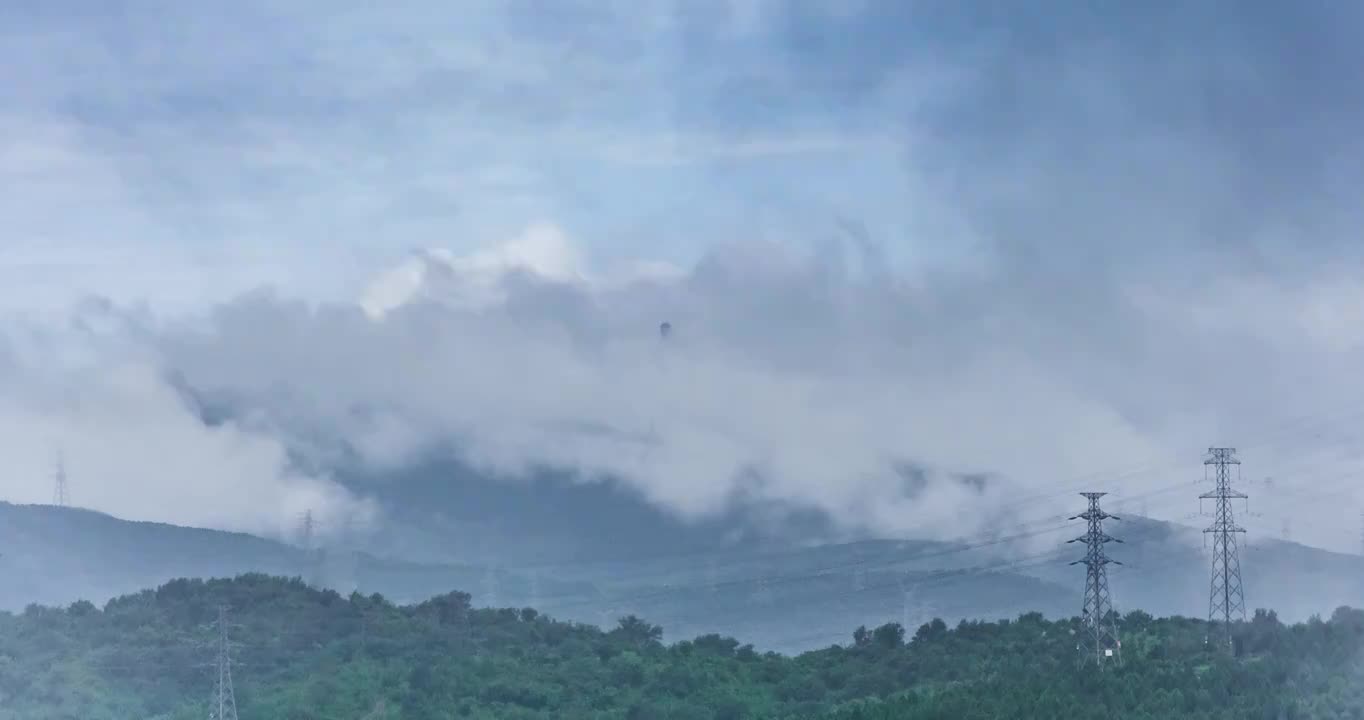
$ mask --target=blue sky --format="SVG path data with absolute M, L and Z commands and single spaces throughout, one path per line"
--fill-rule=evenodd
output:
M 1131 261 L 1134 247 L 1233 247 L 1241 263 L 1284 239 L 1250 237 L 1274 233 L 1337 234 L 1344 194 L 1360 178 L 1358 65 L 1358 6 L 1348 3 L 1014 3 L 879 0 L 827 3 L 798 0 L 407 2 L 378 9 L 356 2 L 23 2 L 0 9 L 0 117 L 5 137 L 0 176 L 12 191 L 3 203 L 16 262 L 76 287 L 121 262 L 128 294 L 157 285 L 145 258 L 153 256 L 183 272 L 215 264 L 211 287 L 227 290 L 265 281 L 321 294 L 346 293 L 363 273 L 412 247 L 439 246 L 462 252 L 503 241 L 534 221 L 555 222 L 594 256 L 643 256 L 689 266 L 714 245 L 758 239 L 804 244 L 837 238 L 854 221 L 901 266 L 979 258 L 983 248 L 1064 267 Z M 319 259 L 335 271 L 325 280 L 316 271 Z
M 533 3 L 412 3 L 378 11 L 357 3 L 239 3 L 215 7 L 192 3 L 7 3 L 0 55 L 6 90 L 0 101 L 7 137 L 6 185 L 22 187 L 8 202 L 12 237 L 36 255 L 62 262 L 154 252 L 189 263 L 230 262 L 244 274 L 285 281 L 300 257 L 325 259 L 343 269 L 353 258 L 390 258 L 413 246 L 440 246 L 462 251 L 503 240 L 534 220 L 558 223 L 592 252 L 694 262 L 709 245 L 766 234 L 790 239 L 839 233 L 837 219 L 851 217 L 884 236 L 906 221 L 904 142 L 898 100 L 890 97 L 882 114 L 861 98 L 844 107 L 827 88 L 804 89 L 791 64 L 790 52 L 764 16 L 744 17 L 743 3 L 687 3 L 681 13 L 667 3 L 551 3 L 553 12 Z

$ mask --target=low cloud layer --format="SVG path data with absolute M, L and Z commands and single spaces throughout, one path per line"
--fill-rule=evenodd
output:
M 59 307 L 75 292 L 113 298 L 66 313 L 15 315 L 7 326 L 0 414 L 13 453 L 0 496 L 23 501 L 47 499 L 55 446 L 65 446 L 76 501 L 125 516 L 270 532 L 313 506 L 331 527 L 381 520 L 365 488 L 344 489 L 317 463 L 343 438 L 377 468 L 402 466 L 430 446 L 449 446 L 491 471 L 514 474 L 547 464 L 621 482 L 682 517 L 708 516 L 738 501 L 821 509 L 852 530 L 940 537 L 969 536 L 1006 517 L 1023 523 L 1064 512 L 1077 489 L 1107 488 L 1131 510 L 1193 523 L 1202 450 L 1221 443 L 1241 447 L 1254 537 L 1276 534 L 1289 519 L 1294 538 L 1339 549 L 1357 548 L 1361 347 L 1360 142 L 1358 7 L 1340 3 L 1060 4 L 1047 12 L 1002 3 L 870 1 L 829 12 L 801 2 L 564 3 L 552 17 L 519 2 L 401 14 L 305 3 L 284 15 L 249 2 L 214 11 L 51 14 L 32 4 L 7 8 L 0 173 L 7 185 L 3 308 Z M 206 426 L 184 390 L 237 410 L 228 423 Z
M 16 499 L 45 500 L 54 442 L 65 444 L 77 501 L 125 516 L 261 531 L 286 529 L 304 508 L 314 508 L 330 526 L 378 520 L 363 487 L 344 490 L 322 474 L 333 441 L 346 441 L 379 474 L 415 461 L 431 447 L 450 447 L 491 475 L 522 475 L 543 466 L 578 470 L 584 482 L 621 482 L 679 517 L 708 518 L 741 502 L 822 511 L 848 530 L 918 537 L 970 537 L 999 521 L 1037 523 L 1069 509 L 1069 492 L 1108 489 L 1127 509 L 1181 521 L 1197 509 L 1200 451 L 1212 444 L 1242 445 L 1251 495 L 1273 497 L 1273 515 L 1247 521 L 1273 532 L 1309 492 L 1346 492 L 1336 504 L 1357 499 L 1337 482 L 1361 468 L 1347 448 L 1356 435 L 1329 424 L 1359 405 L 1346 379 L 1358 350 L 1343 350 L 1329 312 L 1352 303 L 1347 290 L 1324 281 L 1305 289 L 1244 286 L 1239 294 L 1174 292 L 1155 283 L 1083 298 L 1091 325 L 1076 326 L 1063 298 L 995 274 L 901 276 L 859 268 L 857 244 L 807 251 L 780 245 L 743 245 L 717 250 L 689 271 L 628 281 L 582 266 L 545 277 L 524 249 L 538 247 L 558 258 L 572 250 L 557 231 L 550 245 L 484 255 L 514 258 L 500 265 L 416 255 L 396 275 L 417 280 L 405 302 L 377 315 L 356 303 L 312 305 L 269 292 L 253 293 L 202 314 L 163 318 L 92 305 L 70 331 L 40 333 L 10 354 L 5 426 L 25 454 L 6 491 Z M 1340 547 L 1353 542 L 1352 514 L 1340 523 L 1299 524 L 1298 539 Z M 232 407 L 232 421 L 209 428 L 167 379 L 212 405 Z M 286 461 L 288 449 L 312 460 L 310 477 Z
M 362 526 L 376 519 L 376 507 L 324 478 L 291 471 L 283 438 L 243 429 L 234 423 L 206 427 L 167 381 L 161 365 L 121 328 L 75 322 L 66 331 L 45 327 L 23 336 L 12 331 L 1 355 L 5 375 L 0 382 L 0 430 L 6 439 L 7 465 L 0 487 L 4 500 L 22 503 L 53 503 L 57 472 L 66 473 L 68 503 L 133 519 L 247 531 L 270 536 L 288 536 L 300 515 L 311 508 L 329 519 L 349 518 Z M 92 311 L 108 319 L 108 308 L 82 311 L 77 317 L 89 318 Z M 22 326 L 22 320 L 10 317 L 10 327 Z

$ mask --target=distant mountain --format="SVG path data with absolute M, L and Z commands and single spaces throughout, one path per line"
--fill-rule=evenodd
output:
M 365 553 L 333 549 L 311 551 L 245 534 L 122 520 L 100 513 L 76 508 L 0 503 L 0 610 L 19 610 L 29 604 L 64 605 L 79 599 L 96 602 L 183 577 L 231 577 L 250 572 L 300 578 L 344 592 L 381 593 L 399 602 L 415 602 L 457 588 L 485 586 L 488 580 L 515 588 L 528 585 L 525 580 L 508 572 L 455 564 L 421 564 L 381 558 Z M 588 594 L 590 586 L 561 584 L 547 577 L 544 593 Z
M 178 527 L 159 523 L 125 521 L 96 512 L 71 508 L 0 503 L 0 609 L 19 609 L 28 604 L 65 604 L 80 598 L 97 601 L 155 586 L 178 576 L 233 576 L 249 569 L 288 577 L 302 574 L 302 553 L 288 546 L 244 534 Z
M 518 565 L 646 559 L 683 552 L 786 548 L 828 542 L 842 538 L 828 518 L 812 513 L 738 505 L 725 515 L 699 521 L 685 521 L 651 503 L 631 489 L 610 479 L 585 479 L 566 472 L 540 471 L 527 478 L 495 478 L 474 470 L 456 459 L 439 457 L 380 477 L 367 477 L 353 469 L 332 469 L 334 476 L 351 487 L 378 498 L 388 519 L 365 546 L 373 552 L 428 562 Z
M 770 543 L 693 544 L 671 548 L 654 547 L 597 558 L 514 564 L 418 562 L 335 548 L 313 552 L 248 535 L 121 520 L 82 509 L 0 504 L 0 609 L 18 610 L 31 603 L 64 605 L 82 598 L 96 603 L 179 577 L 231 577 L 248 572 L 301 577 L 342 592 L 379 593 L 405 604 L 455 590 L 471 593 L 477 606 L 535 607 L 563 619 L 607 626 L 628 613 L 653 619 L 674 639 L 714 632 L 749 638 L 761 649 L 794 652 L 845 640 L 850 627 L 898 622 L 915 627 L 937 616 L 951 623 L 963 618 L 1007 618 L 1032 610 L 1055 618 L 1079 614 L 1084 569 L 1070 565 L 1075 546 L 1011 556 L 1009 537 L 973 544 L 879 540 L 810 546 Z M 1207 610 L 1208 562 L 1195 545 L 1197 530 L 1130 517 L 1112 554 L 1125 564 L 1110 568 L 1114 600 L 1119 610 L 1204 617 Z M 1271 540 L 1242 552 L 1247 608 L 1271 607 L 1287 620 L 1328 613 L 1337 606 L 1364 603 L 1364 559 Z
M 313 552 L 249 535 L 122 520 L 84 509 L 0 504 L 0 609 L 19 610 L 29 604 L 65 605 L 83 598 L 97 603 L 180 577 L 230 577 L 249 572 L 306 578 L 342 592 L 380 593 L 398 602 L 414 602 L 453 590 L 469 591 L 478 605 L 536 607 L 562 618 L 595 624 L 613 624 L 616 618 L 630 613 L 657 617 L 670 637 L 745 631 L 765 649 L 796 651 L 841 639 L 849 627 L 905 619 L 915 624 L 930 620 L 935 609 L 944 617 L 1011 615 L 1024 606 L 1061 614 L 1068 606 L 1069 588 L 1005 571 L 935 579 L 923 586 L 908 607 L 899 583 L 916 552 L 935 568 L 950 565 L 942 544 L 885 542 L 777 550 L 753 546 L 677 549 L 648 556 L 629 554 L 595 562 L 577 561 L 505 567 L 450 563 L 418 563 L 335 549 Z
M 1109 529 L 1125 543 L 1109 547 L 1110 555 L 1125 564 L 1109 568 L 1115 604 L 1122 610 L 1141 609 L 1153 614 L 1207 617 L 1212 559 L 1201 529 L 1124 515 L 1124 519 Z M 1243 536 L 1238 552 L 1247 612 L 1260 608 L 1273 609 L 1285 620 L 1302 621 L 1315 614 L 1326 617 L 1339 605 L 1359 606 L 1364 599 L 1364 557 L 1334 552 L 1275 539 L 1259 539 L 1248 544 Z M 1075 582 L 1074 568 L 1051 568 L 1037 576 L 1060 582 Z

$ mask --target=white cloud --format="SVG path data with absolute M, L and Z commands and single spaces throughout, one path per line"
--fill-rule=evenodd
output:
M 908 501 L 885 469 L 887 458 L 906 457 L 946 471 L 991 471 L 1038 493 L 1076 475 L 1147 468 L 1117 490 L 1129 495 L 1197 474 L 1198 450 L 1211 443 L 1244 444 L 1248 469 L 1306 485 L 1351 477 L 1349 425 L 1253 440 L 1291 417 L 1326 417 L 1357 402 L 1356 186 L 1358 88 L 1349 86 L 1354 24 L 1308 7 L 1287 20 L 1265 5 L 1236 22 L 1314 27 L 1323 52 L 1304 55 L 1253 32 L 1203 33 L 1216 19 L 1133 6 L 1138 21 L 1083 15 L 1004 17 L 1007 39 L 964 4 L 843 3 L 836 14 L 748 0 L 728 3 L 613 3 L 427 5 L 399 12 L 314 3 L 73 14 L 18 8 L 0 26 L 0 210 L 5 219 L 0 305 L 26 314 L 7 334 L 22 351 L 6 402 L 14 429 L 68 436 L 77 498 L 136 516 L 261 528 L 304 501 L 363 512 L 324 479 L 292 478 L 282 467 L 280 424 L 346 435 L 381 465 L 400 463 L 425 442 L 456 436 L 479 461 L 507 470 L 547 461 L 622 474 L 654 500 L 685 513 L 708 513 L 738 494 L 809 505 L 880 528 L 969 533 L 986 517 L 955 488 Z M 152 369 L 179 367 L 196 383 L 243 392 L 262 410 L 243 426 L 209 431 L 169 400 Z M 202 475 L 207 498 L 245 482 L 263 504 L 202 506 L 173 462 L 162 473 L 114 450 L 167 436 Z M 834 251 L 805 255 L 768 239 L 818 244 L 838 217 L 855 217 L 872 229 L 859 264 Z M 45 498 L 46 440 L 19 434 L 30 457 L 2 489 L 17 498 Z M 44 407 L 70 386 L 98 418 L 147 403 L 136 424 L 91 424 Z M 111 300 L 114 310 L 78 318 L 105 334 L 95 346 L 61 309 L 87 293 Z M 1313 541 L 1354 548 L 1354 511 L 1332 522 L 1298 523 Z M 82 494 L 83 454 L 118 472 L 118 495 Z M 1166 516 L 1183 519 L 1186 498 L 1164 494 Z M 661 319 L 677 329 L 664 355 L 655 341 Z M 986 506 L 1006 513 L 1015 494 L 1001 490 Z M 1155 59 L 1147 33 L 1175 38 Z M 750 465 L 768 471 L 765 483 L 735 472 Z M 362 293 L 380 267 L 401 266 Z M 405 248 L 432 249 L 400 266 Z
M 39 503 L 51 502 L 57 454 L 64 455 L 72 503 L 127 518 L 238 530 L 273 536 L 286 533 L 304 510 L 311 509 L 335 530 L 348 518 L 361 527 L 377 519 L 376 508 L 324 477 L 305 476 L 290 469 L 282 440 L 229 423 L 206 427 L 162 377 L 158 368 L 124 336 L 80 341 L 76 334 L 57 335 L 42 329 L 25 344 L 10 342 L 0 389 L 0 432 L 6 440 L 7 470 L 0 485 L 0 494 L 8 501 Z
M 462 257 L 446 255 L 437 292 L 413 291 L 378 317 L 358 304 L 313 306 L 259 293 L 221 306 L 186 330 L 164 323 L 152 329 L 146 349 L 209 394 L 232 397 L 266 419 L 253 432 L 346 437 L 378 467 L 400 466 L 428 444 L 454 441 L 469 460 L 497 473 L 517 474 L 545 464 L 620 478 L 655 503 L 691 518 L 722 511 L 740 498 L 777 506 L 819 509 L 851 527 L 879 532 L 961 537 L 978 531 L 1022 496 L 1086 489 L 1080 478 L 1130 499 L 1152 491 L 1151 512 L 1182 521 L 1198 489 L 1170 493 L 1175 478 L 1197 476 L 1202 448 L 1244 438 L 1248 467 L 1281 477 L 1301 457 L 1331 455 L 1339 436 L 1315 445 L 1253 445 L 1257 433 L 1297 411 L 1311 415 L 1357 393 L 1325 393 L 1290 382 L 1253 387 L 1245 400 L 1221 402 L 1219 384 L 1252 383 L 1284 361 L 1302 369 L 1343 370 L 1323 361 L 1328 350 L 1306 316 L 1289 312 L 1250 333 L 1231 323 L 1208 325 L 1197 312 L 1180 316 L 1131 295 L 1089 309 L 1123 318 L 1148 354 L 1134 357 L 1109 333 L 1078 330 L 1046 312 L 1056 304 L 976 275 L 916 284 L 897 277 L 838 270 L 829 253 L 807 255 L 782 246 L 742 246 L 717 254 L 684 275 L 610 283 L 580 260 L 560 231 L 540 226 L 505 246 Z M 917 496 L 890 467 L 899 460 L 928 467 L 936 479 Z M 983 473 L 998 477 L 980 497 L 948 479 L 951 473 Z M 1268 418 L 1245 412 L 1247 407 L 1274 407 Z M 657 331 L 664 319 L 675 329 L 665 342 Z M 1050 518 L 1056 509 L 1045 503 L 1029 510 Z M 1202 302 L 1198 296 L 1180 295 L 1187 310 Z
M 267 532 L 278 531 L 309 507 L 335 526 L 375 518 L 375 506 L 327 479 L 289 469 L 285 450 L 316 450 L 315 439 L 344 438 L 378 469 L 401 467 L 433 444 L 454 443 L 469 461 L 496 473 L 518 474 L 546 464 L 619 479 L 658 505 L 686 517 L 704 517 L 743 502 L 823 511 L 850 529 L 940 537 L 969 537 L 1006 516 L 1025 521 L 1053 517 L 1072 491 L 1098 488 L 1146 505 L 1158 516 L 1181 521 L 1196 505 L 1200 452 L 1210 444 L 1240 444 L 1250 479 L 1276 477 L 1272 515 L 1249 522 L 1277 528 L 1282 514 L 1312 511 L 1280 497 L 1302 487 L 1363 501 L 1337 482 L 1364 470 L 1348 449 L 1359 434 L 1321 423 L 1361 402 L 1333 325 L 1322 324 L 1320 307 L 1342 309 L 1338 294 L 1244 285 L 1240 296 L 1147 284 L 1087 301 L 1094 325 L 1076 325 L 1052 296 L 994 273 L 904 276 L 845 263 L 840 249 L 808 253 L 781 244 L 737 244 L 718 251 L 689 271 L 636 275 L 599 271 L 556 226 L 540 223 L 499 246 L 466 255 L 431 252 L 445 275 L 418 277 L 378 315 L 363 302 L 310 304 L 279 293 L 251 293 L 201 313 L 159 315 L 95 302 L 57 323 L 55 315 L 12 325 L 0 422 L 20 451 L 1 491 L 9 500 L 42 501 L 49 497 L 52 448 L 65 445 L 77 502 L 123 516 Z M 170 371 L 212 399 L 231 398 L 242 416 L 225 426 L 205 427 L 163 380 Z M 1353 548 L 1356 528 L 1299 519 L 1299 539 Z M 930 479 L 924 490 L 891 468 L 899 460 L 925 467 Z M 957 473 L 993 476 L 982 494 L 950 478 Z M 1016 509 L 1014 503 L 1040 494 L 1053 499 Z M 657 328 L 666 319 L 674 330 L 665 341 Z

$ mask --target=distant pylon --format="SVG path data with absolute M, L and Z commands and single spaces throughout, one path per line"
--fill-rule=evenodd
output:
M 908 636 L 912 637 L 920 625 L 931 620 L 933 615 L 934 607 L 919 591 L 915 582 L 907 575 L 901 578 L 902 601 L 901 616 L 901 625 L 905 630 Z
M 1247 532 L 1235 523 L 1231 500 L 1248 498 L 1245 494 L 1232 489 L 1231 466 L 1240 466 L 1240 461 L 1235 456 L 1235 448 L 1209 448 L 1208 455 L 1204 462 L 1205 467 L 1215 467 L 1214 479 L 1215 487 L 1213 491 L 1200 495 L 1200 499 L 1212 499 L 1216 501 L 1213 523 L 1202 532 L 1212 535 L 1213 541 L 1208 620 L 1210 639 L 1214 624 L 1220 620 L 1223 624 L 1223 640 L 1229 648 L 1232 642 L 1231 623 L 1238 618 L 1244 621 L 1246 614 L 1236 535 Z
M 1082 619 L 1095 664 L 1101 668 L 1108 661 L 1121 663 L 1120 644 L 1117 631 L 1106 572 L 1106 565 L 1120 563 L 1107 557 L 1104 547 L 1107 542 L 1123 542 L 1106 534 L 1102 526 L 1104 519 L 1120 519 L 1103 511 L 1100 507 L 1100 498 L 1106 494 L 1101 492 L 1079 493 L 1087 499 L 1089 504 L 1086 511 L 1069 519 L 1085 519 L 1089 525 L 1086 534 L 1069 542 L 1083 542 L 1087 545 L 1085 557 L 1069 564 L 1084 564 L 1087 568 L 1087 574 Z
M 758 578 L 756 585 L 756 589 L 749 598 L 754 602 L 762 606 L 766 606 L 770 605 L 775 601 L 770 586 L 770 580 L 765 576 Z
M 900 584 L 902 592 L 902 602 L 900 624 L 907 634 L 912 636 L 916 628 L 913 623 L 918 619 L 915 610 L 915 590 L 906 577 L 902 577 Z
M 537 570 L 531 568 L 529 578 L 529 594 L 528 603 L 529 607 L 539 610 L 541 602 L 539 575 Z
M 218 606 L 218 623 L 219 639 L 216 664 L 217 676 L 213 705 L 208 716 L 210 720 L 238 720 L 231 670 L 232 664 L 228 636 L 227 611 L 225 606 Z
M 323 554 L 317 543 L 317 525 L 312 510 L 308 509 L 299 517 L 298 536 L 304 559 L 303 579 L 309 586 L 320 587 L 324 584 L 323 561 Z
M 612 623 L 618 621 L 617 610 L 614 606 L 611 607 L 603 607 L 599 609 L 600 621 L 600 628 L 603 633 L 609 633 L 613 628 L 611 627 Z
M 65 507 L 69 506 L 69 497 L 68 484 L 63 453 L 58 451 L 54 476 L 53 505 L 60 507 Z
M 498 579 L 496 569 L 491 566 L 485 568 L 484 580 L 485 592 L 485 601 L 488 607 L 497 610 L 499 601 L 498 596 Z
M 311 552 L 313 548 L 313 542 L 315 530 L 315 520 L 311 509 L 307 509 L 300 517 L 299 522 L 299 532 L 300 544 L 305 551 Z

